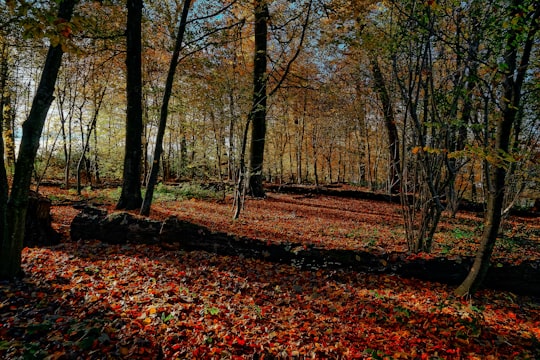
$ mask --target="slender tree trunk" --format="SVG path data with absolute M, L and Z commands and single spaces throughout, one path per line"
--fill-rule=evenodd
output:
M 86 138 L 83 145 L 82 152 L 81 156 L 77 164 L 77 194 L 81 195 L 81 181 L 80 177 L 82 166 L 87 160 L 86 154 L 90 151 L 90 141 L 92 133 L 96 128 L 97 120 L 102 103 L 106 92 L 106 88 L 104 88 L 101 93 L 97 104 L 95 104 L 95 108 L 91 123 Z M 91 170 L 87 168 L 87 177 L 91 178 Z
M 3 115 L 0 115 L 3 119 L 2 135 L 4 143 L 4 154 L 7 161 L 6 165 L 11 169 L 15 163 L 15 153 L 16 155 L 15 146 L 14 129 L 15 113 L 15 109 L 12 102 L 12 94 L 8 91 L 4 99 L 4 105 L 8 105 L 4 108 Z
M 9 188 L 4 157 L 5 152 L 4 141 L 4 137 L 0 136 L 0 240 L 1 250 L 0 258 L 3 262 L 4 254 L 4 244 L 10 236 L 8 236 L 7 217 L 7 205 L 9 192 Z M 4 108 L 7 102 L 5 95 L 7 91 L 6 87 L 8 71 L 7 52 L 7 44 L 2 44 L 1 54 L 2 58 L 0 76 L 0 130 L 2 130 L 2 135 L 6 120 Z
M 253 120 L 249 117 L 248 117 L 243 133 L 242 141 L 241 146 L 241 150 L 239 156 L 239 166 L 237 182 L 235 188 L 233 210 L 233 218 L 234 220 L 238 219 L 242 210 L 244 206 L 245 195 L 246 189 L 246 173 L 245 175 L 246 169 L 245 163 L 247 140 L 248 142 L 248 135 L 250 124 Z
M 464 85 L 458 84 L 454 85 L 458 92 L 456 95 L 456 102 L 455 111 L 458 107 L 457 102 L 461 97 L 463 102 L 461 113 L 461 118 L 457 129 L 454 129 L 454 134 L 447 149 L 451 152 L 464 150 L 467 142 L 468 131 L 473 111 L 473 100 L 475 96 L 473 92 L 476 86 L 478 75 L 478 50 L 480 42 L 481 34 L 475 33 L 469 40 L 465 69 L 461 70 L 460 79 L 464 78 Z M 460 192 L 456 183 L 456 179 L 460 168 L 464 165 L 465 161 L 447 157 L 446 160 L 446 167 L 449 173 L 447 203 L 447 207 L 450 211 L 452 217 L 455 217 L 458 210 L 462 195 Z M 460 43 L 460 37 L 461 31 L 457 32 L 457 43 Z M 458 68 L 460 68 L 461 58 L 461 54 L 458 57 Z M 454 112 L 451 117 L 458 115 Z M 464 88 L 464 92 L 460 89 Z
M 62 100 L 58 99 L 57 101 L 58 107 L 58 112 L 60 113 L 61 125 L 61 129 L 63 144 L 63 149 L 65 162 L 64 177 L 64 187 L 67 191 L 70 186 L 70 171 L 71 157 L 71 153 L 68 149 L 68 137 L 66 131 L 66 120 L 65 116 L 63 112 Z M 71 121 L 69 121 L 69 126 L 71 126 Z M 71 148 L 71 144 L 69 144 L 69 149 Z M 71 120 L 71 113 L 70 118 Z
M 264 197 L 265 193 L 263 187 L 263 163 L 266 131 L 267 93 L 267 43 L 268 21 L 269 15 L 268 6 L 265 0 L 255 0 L 255 35 L 253 93 L 253 102 L 251 110 L 252 115 L 250 116 L 252 120 L 250 147 L 249 176 L 249 189 L 251 194 L 255 197 Z
M 176 41 L 168 71 L 161 110 L 152 163 L 145 196 L 140 212 L 141 215 L 149 215 L 155 186 L 160 164 L 160 160 L 163 150 L 163 140 L 165 132 L 168 114 L 168 108 L 171 95 L 174 78 L 182 45 L 191 0 L 184 0 L 184 3 Z
M 399 142 L 399 137 L 394 114 L 392 103 L 377 59 L 373 55 L 370 59 L 372 71 L 374 77 L 375 87 L 381 101 L 383 107 L 383 111 L 388 140 L 390 164 L 389 180 L 390 186 L 390 193 L 395 194 L 399 193 L 400 189 L 400 155 L 399 151 L 400 147 Z
M 314 142 L 312 138 L 313 163 L 313 168 L 314 176 L 315 186 L 319 187 L 319 182 L 318 163 L 317 144 L 315 140 Z
M 234 182 L 236 181 L 235 160 L 234 134 L 235 122 L 235 117 L 236 119 L 234 108 L 235 104 L 233 91 L 232 86 L 229 92 L 229 106 L 230 116 L 229 127 L 229 131 L 228 138 L 229 136 L 228 151 L 228 158 L 227 162 L 228 176 L 228 180 Z
M 143 129 L 142 114 L 142 81 L 141 54 L 142 50 L 141 31 L 143 0 L 127 0 L 127 7 L 128 10 L 126 32 L 126 40 L 127 44 L 126 51 L 127 85 L 127 99 L 125 148 L 122 191 L 118 202 L 116 206 L 117 209 L 136 209 L 140 208 L 142 201 L 141 189 L 142 153 L 142 133 Z
M 471 293 L 478 289 L 486 274 L 489 267 L 489 262 L 499 231 L 504 198 L 506 170 L 502 165 L 492 164 L 490 173 L 491 187 L 488 191 L 488 200 L 486 213 L 484 221 L 484 228 L 480 245 L 473 264 L 468 275 L 461 285 L 456 289 L 455 294 L 462 296 Z M 511 130 L 511 119 L 506 118 L 498 122 L 496 143 L 494 144 L 495 148 L 505 151 L 508 149 L 508 136 L 502 133 L 503 129 L 507 129 L 507 135 Z
M 218 124 L 216 117 L 212 109 L 210 112 L 210 116 L 212 123 L 213 130 L 215 143 L 216 144 L 215 148 L 216 154 L 216 170 L 218 178 L 221 183 L 223 182 L 223 174 L 221 170 L 222 162 L 222 156 L 223 152 L 222 147 L 224 144 L 224 138 L 222 124 Z M 220 115 L 221 120 L 225 117 L 222 111 Z
M 5 182 L 7 187 L 7 176 L 4 159 L 5 150 L 4 137 L 6 133 L 5 127 L 9 120 L 7 119 L 8 115 L 6 110 L 10 105 L 10 98 L 7 85 L 8 77 L 8 47 L 6 43 L 2 42 L 0 50 L 0 130 L 1 134 L 0 139 L 0 182 Z M 7 202 L 7 191 L 6 194 L 6 199 L 2 199 L 4 194 L 0 193 L 0 201 L 4 204 Z M 4 189 L 0 188 L 1 193 Z
M 12 189 L 6 204 L 4 201 L 0 206 L 0 219 L 2 223 L 0 258 L 0 279 L 10 279 L 21 274 L 21 256 L 23 245 L 28 197 L 31 181 L 31 177 L 42 131 L 49 108 L 54 98 L 53 93 L 63 54 L 62 45 L 49 47 L 42 73 L 40 82 L 36 91 L 28 117 L 22 126 L 23 132 L 16 163 Z M 59 3 L 58 19 L 70 21 L 77 0 L 65 0 Z M 5 201 L 7 193 L 7 183 L 4 172 L 0 170 L 0 199 Z
M 503 116 L 496 122 L 495 137 L 493 148 L 497 156 L 508 154 L 512 130 L 514 126 L 520 105 L 522 87 L 530 62 L 530 58 L 539 28 L 540 8 L 540 2 L 536 1 L 533 14 L 530 18 L 530 26 L 523 45 L 521 57 L 517 54 L 521 45 L 517 38 L 523 36 L 516 28 L 512 28 L 508 35 L 506 46 L 506 52 L 504 58 L 507 68 L 502 86 L 503 90 L 499 105 Z M 485 277 L 489 268 L 491 255 L 499 233 L 505 194 L 506 178 L 508 163 L 502 158 L 498 158 L 494 163 L 488 165 L 492 168 L 489 172 L 490 184 L 487 208 L 484 220 L 484 228 L 479 249 L 468 275 L 461 285 L 456 289 L 455 293 L 460 296 L 472 293 L 478 289 Z M 512 4 L 511 19 L 515 18 L 520 11 L 521 0 L 514 0 Z
M 95 180 L 96 185 L 100 185 L 101 183 L 100 170 L 99 162 L 98 141 L 97 127 L 95 127 L 93 132 L 94 136 L 94 152 L 93 169 Z
M 307 113 L 307 89 L 305 89 L 303 95 L 302 110 L 302 114 L 299 120 L 296 121 L 297 128 L 296 133 L 296 158 L 297 168 L 296 173 L 297 179 L 297 183 L 301 184 L 303 180 L 303 172 L 302 165 L 303 155 L 302 157 L 304 140 L 305 130 L 305 121 Z

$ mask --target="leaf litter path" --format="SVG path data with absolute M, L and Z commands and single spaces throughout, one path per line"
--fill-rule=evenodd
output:
M 485 358 L 489 359 L 540 358 L 540 307 L 533 300 L 502 292 L 483 291 L 474 299 L 459 299 L 452 296 L 453 287 L 384 275 L 371 275 L 332 270 L 303 271 L 291 266 L 197 252 L 165 251 L 158 247 L 142 245 L 110 246 L 94 241 L 73 243 L 67 241 L 56 247 L 24 250 L 25 279 L 15 284 L 0 283 L 0 358 L 98 359 L 253 358 L 432 358 Z M 398 208 L 389 204 L 317 197 L 295 197 L 273 194 L 265 201 L 250 201 L 240 221 L 230 221 L 230 204 L 193 200 L 183 202 L 157 201 L 151 217 L 162 218 L 174 214 L 213 229 L 276 241 L 312 241 L 327 247 L 367 248 L 384 252 L 385 241 L 390 245 L 400 242 Z M 54 206 L 54 224 L 65 233 L 76 211 L 67 206 Z M 479 219 L 459 218 L 460 232 L 455 232 L 452 222 L 443 224 L 455 240 Z M 514 225 L 517 231 L 532 231 Z M 459 246 L 462 252 L 472 246 Z M 508 246 L 498 250 L 508 252 Z

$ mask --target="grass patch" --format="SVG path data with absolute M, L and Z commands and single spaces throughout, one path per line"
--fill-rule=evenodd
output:
M 469 230 L 460 228 L 456 228 L 452 230 L 452 236 L 457 240 L 465 240 L 474 239 L 475 235 L 474 231 Z
M 179 185 L 166 185 L 160 182 L 156 187 L 154 192 L 155 200 L 164 201 L 174 201 L 192 199 L 208 200 L 209 199 L 222 199 L 224 195 L 224 190 L 218 188 L 220 186 L 213 186 L 206 184 L 190 183 L 186 183 Z

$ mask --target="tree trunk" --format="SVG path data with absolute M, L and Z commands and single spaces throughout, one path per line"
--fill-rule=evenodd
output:
M 89 160 L 86 155 L 90 150 L 90 141 L 92 134 L 92 132 L 96 131 L 97 120 L 106 91 L 106 87 L 104 87 L 100 93 L 94 104 L 94 111 L 90 126 L 89 125 L 88 132 L 85 139 L 83 132 L 81 131 L 83 143 L 82 152 L 81 156 L 78 161 L 76 170 L 77 176 L 77 194 L 80 195 L 81 193 L 81 172 L 83 164 L 87 164 Z M 91 169 L 87 166 L 86 172 L 87 176 L 87 180 L 92 186 L 92 173 Z
M 166 81 L 157 134 L 151 169 L 147 185 L 145 197 L 139 214 L 147 216 L 149 215 L 155 186 L 159 169 L 161 156 L 163 151 L 163 140 L 165 132 L 168 114 L 168 108 L 172 90 L 173 83 L 184 35 L 191 0 L 185 0 L 184 3 L 176 41 L 171 60 Z
M 294 121 L 297 126 L 296 135 L 296 175 L 297 179 L 296 183 L 301 184 L 303 180 L 303 172 L 302 165 L 303 155 L 302 157 L 304 140 L 305 130 L 305 122 L 307 111 L 307 89 L 304 89 L 302 107 L 302 113 L 298 120 Z
M 383 107 L 383 113 L 387 132 L 390 162 L 389 181 L 390 186 L 389 187 L 391 194 L 397 194 L 400 190 L 400 170 L 399 137 L 392 104 L 388 92 L 385 81 L 383 76 L 377 59 L 373 55 L 370 59 L 375 84 L 375 88 L 379 96 Z
M 59 244 L 60 236 L 51 226 L 52 220 L 50 211 L 51 209 L 51 200 L 35 191 L 29 191 L 29 197 L 28 208 L 26 217 L 25 234 L 23 244 L 25 246 L 47 246 Z
M 229 102 L 230 111 L 229 132 L 228 156 L 227 163 L 227 176 L 229 181 L 236 182 L 236 177 L 235 153 L 234 140 L 235 119 L 236 117 L 234 111 L 234 97 L 231 89 L 229 93 L 229 97 L 230 101 Z
M 0 258 L 3 263 L 4 253 L 4 244 L 8 239 L 7 216 L 7 205 L 9 192 L 9 188 L 4 157 L 5 152 L 3 136 L 0 136 L 0 241 L 1 249 Z M 6 102 L 4 95 L 6 90 L 7 76 L 7 54 L 5 53 L 7 50 L 7 46 L 3 43 L 2 56 L 0 79 L 0 129 L 3 130 L 5 125 L 5 116 L 4 106 Z
M 540 6 L 537 2 L 530 20 L 530 26 L 523 45 L 518 39 L 523 37 L 518 28 L 512 28 L 508 35 L 504 57 L 507 68 L 502 86 L 502 96 L 499 104 L 503 116 L 496 122 L 495 137 L 493 148 L 497 157 L 493 164 L 487 164 L 492 167 L 489 173 L 490 183 L 487 210 L 485 215 L 484 226 L 481 243 L 473 264 L 467 277 L 455 292 L 459 297 L 473 292 L 478 289 L 485 277 L 489 268 L 491 255 L 499 233 L 505 194 L 506 178 L 508 163 L 503 157 L 508 154 L 511 135 L 512 131 L 520 105 L 522 87 L 524 82 L 539 25 L 538 20 L 540 16 Z M 512 3 L 510 16 L 511 20 L 520 14 L 520 0 L 514 0 Z M 517 55 L 519 49 L 523 49 L 521 56 Z
M 267 82 L 267 74 L 266 70 L 267 64 L 267 42 L 268 20 L 269 16 L 268 7 L 265 0 L 257 0 L 255 3 L 255 42 L 254 65 L 253 90 L 253 102 L 250 114 L 252 124 L 250 145 L 249 178 L 249 191 L 255 197 L 264 197 L 265 193 L 263 187 L 263 175 L 262 168 L 263 164 L 266 130 Z
M 484 278 L 489 266 L 489 262 L 499 231 L 505 188 L 505 181 L 506 171 L 504 167 L 493 164 L 490 174 L 492 186 L 488 193 L 488 200 L 487 209 L 484 222 L 484 228 L 479 249 L 478 250 L 473 264 L 468 275 L 461 285 L 456 289 L 455 293 L 460 296 L 472 293 L 477 290 Z M 501 133 L 502 129 L 511 126 L 511 122 L 507 124 L 507 119 L 500 121 L 497 125 L 497 133 L 496 148 L 503 150 L 506 140 L 506 149 L 509 136 Z M 510 128 L 506 134 L 510 134 Z
M 66 120 L 63 115 L 61 105 L 59 105 L 59 110 L 61 118 L 61 127 L 63 143 L 63 149 L 65 162 L 64 177 L 64 186 L 67 191 L 70 187 L 70 180 L 71 150 L 71 136 L 68 137 L 65 130 L 66 124 Z M 71 131 L 71 114 L 70 116 L 69 123 L 68 128 L 69 126 L 69 134 Z
M 243 133 L 241 145 L 241 150 L 239 156 L 239 168 L 237 180 L 237 183 L 235 187 L 234 199 L 233 210 L 233 218 L 234 220 L 238 219 L 244 205 L 245 196 L 246 188 L 245 179 L 246 175 L 245 172 L 246 168 L 245 163 L 246 148 L 249 128 L 250 127 L 251 119 L 248 117 Z
M 123 174 L 123 182 L 121 195 L 116 207 L 118 209 L 136 209 L 140 208 L 142 201 L 141 191 L 142 149 L 142 133 L 143 129 L 142 114 L 142 81 L 141 54 L 142 50 L 141 39 L 141 29 L 143 2 L 142 0 L 127 0 L 127 6 L 128 10 L 126 32 L 126 40 L 127 44 L 126 53 L 127 85 L 126 137 Z
M 93 170 L 94 176 L 95 178 L 95 182 L 98 186 L 102 183 L 100 175 L 99 157 L 98 146 L 98 139 L 97 128 L 94 128 L 94 133 L 93 131 L 94 137 L 94 149 Z
M 55 85 L 63 53 L 62 44 L 49 47 L 40 82 L 36 91 L 29 114 L 22 127 L 23 133 L 15 166 L 15 170 L 12 189 L 7 203 L 1 202 L 0 218 L 3 222 L 2 224 L 0 262 L 0 278 L 9 279 L 21 274 L 21 256 L 23 245 L 29 191 L 35 158 L 38 150 L 40 138 L 48 111 L 52 102 Z M 58 19 L 70 21 L 77 0 L 65 0 L 59 3 Z M 2 172 L 0 175 L 2 200 L 6 198 L 7 183 Z
M 0 51 L 0 130 L 1 154 L 7 161 L 6 165 L 11 168 L 15 162 L 15 144 L 14 133 L 12 124 L 15 118 L 15 109 L 12 96 L 13 90 L 8 86 L 10 73 L 9 70 L 10 65 L 9 61 L 10 49 L 7 43 L 2 41 Z M 1 164 L 4 164 L 4 158 L 2 158 Z

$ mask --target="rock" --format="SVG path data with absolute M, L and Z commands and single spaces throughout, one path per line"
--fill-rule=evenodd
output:
M 102 236 L 100 222 L 107 217 L 107 212 L 108 211 L 91 206 L 83 206 L 81 211 L 72 221 L 70 228 L 70 238 L 74 241 L 92 239 L 100 239 Z
M 82 210 L 73 220 L 71 224 L 70 233 L 71 239 L 76 241 L 78 240 L 97 239 L 112 244 L 137 243 L 151 244 L 159 242 L 159 233 L 161 226 L 161 222 L 148 220 L 144 218 L 125 212 L 119 212 L 108 215 L 106 210 L 101 209 L 90 206 L 86 206 Z
M 126 212 L 120 212 L 108 215 L 105 219 L 101 220 L 99 225 L 102 233 L 101 240 L 111 244 L 117 244 L 132 243 L 139 244 L 143 243 L 148 244 L 157 243 L 159 240 L 159 233 L 161 226 L 161 222 L 149 220 L 142 217 L 136 216 Z

